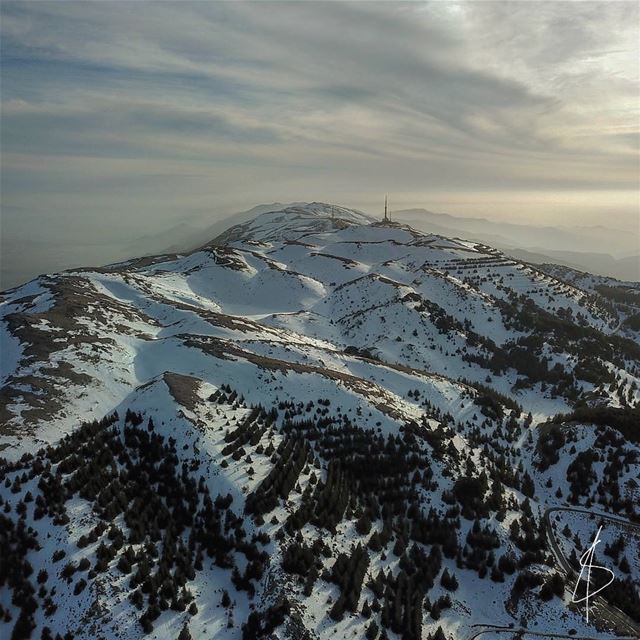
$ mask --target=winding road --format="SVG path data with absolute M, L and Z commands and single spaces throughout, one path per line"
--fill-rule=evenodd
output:
M 481 625 L 472 625 L 473 627 L 482 628 L 472 634 L 467 640 L 474 640 L 480 637 L 484 634 L 491 633 L 495 634 L 502 633 L 512 633 L 514 638 L 519 634 L 525 640 L 525 636 L 544 638 L 555 638 L 575 640 L 636 640 L 638 636 L 613 636 L 606 638 L 601 635 L 597 636 L 572 635 L 556 633 L 532 631 L 522 628 L 501 627 L 492 625 Z
M 560 567 L 569 574 L 573 568 L 562 552 L 555 538 L 551 521 L 551 515 L 556 512 L 575 512 L 593 516 L 627 526 L 640 531 L 640 524 L 635 524 L 621 517 L 611 515 L 578 508 L 566 507 L 552 507 L 546 509 L 543 516 L 548 540 L 552 551 Z M 595 595 L 591 606 L 600 621 L 606 622 L 614 626 L 617 631 L 633 638 L 640 638 L 640 625 L 619 609 L 611 605 L 603 598 Z M 565 591 L 572 593 L 567 586 Z
M 606 602 L 603 598 L 596 596 L 591 606 L 598 619 L 611 624 L 619 635 L 610 636 L 610 640 L 637 640 L 640 636 L 640 626 L 623 612 Z M 554 556 L 560 567 L 568 573 L 574 570 L 563 554 L 555 538 L 551 521 L 551 515 L 556 512 L 575 512 L 593 516 L 628 526 L 640 532 L 640 524 L 633 523 L 621 517 L 579 508 L 565 507 L 550 507 L 545 510 L 543 517 L 548 541 Z M 511 634 L 512 638 L 520 637 L 525 640 L 525 635 L 532 638 L 552 638 L 576 640 L 608 640 L 601 634 L 597 636 L 573 635 L 558 633 L 534 631 L 522 628 L 484 624 L 471 625 L 474 631 L 466 640 L 475 640 L 486 634 Z M 565 586 L 566 593 L 571 597 L 572 591 Z

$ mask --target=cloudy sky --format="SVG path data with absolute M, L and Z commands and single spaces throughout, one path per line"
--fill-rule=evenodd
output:
M 409 3 L 69 2 L 2 2 L 2 243 L 39 242 L 114 243 L 191 219 L 214 218 L 267 201 L 326 200 L 376 211 L 386 190 L 396 207 L 420 206 L 438 211 L 538 224 L 605 224 L 637 232 L 639 209 L 639 5 L 635 2 L 534 2 Z

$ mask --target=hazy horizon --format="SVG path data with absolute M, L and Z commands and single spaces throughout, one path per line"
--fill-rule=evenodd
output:
M 98 246 L 106 256 L 138 237 L 197 220 L 215 220 L 264 202 L 320 201 L 337 203 L 375 213 L 381 211 L 384 192 L 389 192 L 393 209 L 422 207 L 435 212 L 528 225 L 575 227 L 604 226 L 640 237 L 639 135 L 640 9 L 637 3 L 545 2 L 325 3 L 47 2 L 1 4 L 1 110 L 2 274 L 14 268 L 13 259 L 42 264 L 78 263 L 78 247 Z M 603 246 L 601 251 L 615 255 L 628 251 L 622 246 Z

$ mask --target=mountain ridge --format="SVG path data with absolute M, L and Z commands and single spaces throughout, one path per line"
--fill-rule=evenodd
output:
M 486 244 L 428 234 L 333 205 L 312 203 L 259 214 L 191 251 L 44 276 L 3 293 L 1 308 L 0 466 L 3 545 L 14 550 L 11 584 L 0 585 L 1 625 L 76 637 L 175 638 L 185 629 L 193 638 L 379 638 L 472 638 L 478 624 L 592 635 L 580 612 L 567 606 L 564 589 L 571 579 L 557 553 L 571 555 L 573 541 L 562 533 L 567 525 L 587 545 L 592 523 L 570 511 L 578 505 L 638 522 L 633 485 L 640 453 L 632 426 L 640 398 L 640 286 L 550 265 L 543 269 L 513 259 Z M 632 538 L 612 566 L 621 579 L 601 607 L 601 628 L 631 634 L 640 612 L 633 594 L 640 572 Z M 610 525 L 604 535 L 611 548 L 627 525 Z M 544 514 L 557 508 L 548 527 Z

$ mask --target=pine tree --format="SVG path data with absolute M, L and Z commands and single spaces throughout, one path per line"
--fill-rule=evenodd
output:
M 185 622 L 180 633 L 178 637 L 178 640 L 192 640 L 192 637 L 189 630 L 187 623 Z
M 344 616 L 345 605 L 344 600 L 341 595 L 336 601 L 333 606 L 329 614 L 331 618 L 335 621 L 341 621 Z
M 432 640 L 447 640 L 441 626 L 438 626 L 438 627 L 434 635 Z
M 371 535 L 368 542 L 368 547 L 373 551 L 381 551 L 382 547 L 379 535 L 377 531 L 374 531 Z

